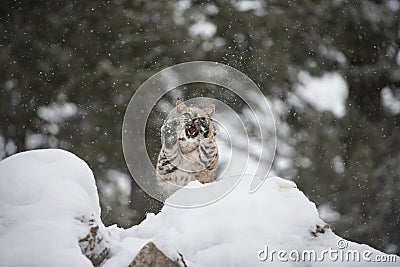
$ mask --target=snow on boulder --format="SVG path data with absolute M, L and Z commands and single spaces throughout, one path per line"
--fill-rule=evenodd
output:
M 368 246 L 345 240 L 334 234 L 327 224 L 321 220 L 315 205 L 299 190 L 294 182 L 275 177 L 268 178 L 257 192 L 249 194 L 252 177 L 246 175 L 232 191 L 216 202 L 197 208 L 178 208 L 166 205 L 158 215 L 149 214 L 142 223 L 129 229 L 122 229 L 114 225 L 106 228 L 101 221 L 98 195 L 93 174 L 85 162 L 69 152 L 53 149 L 19 153 L 0 162 L 0 266 L 89 266 L 116 267 L 149 265 L 154 266 L 362 266 L 399 266 L 400 258 L 394 255 L 387 255 Z M 206 185 L 192 181 L 187 187 L 206 187 L 201 192 L 206 193 L 225 186 L 228 177 Z M 179 189 L 170 199 L 182 199 L 192 196 Z
M 108 252 L 107 244 L 107 231 L 100 219 L 100 210 L 97 190 L 92 172 L 85 162 L 70 152 L 56 149 L 48 149 L 44 150 L 35 150 L 16 154 L 0 162 L 0 258 L 1 266 L 92 266 L 102 261 Z
M 242 181 L 228 194 L 219 201 L 200 208 L 187 209 L 165 206 L 158 215 L 149 214 L 141 224 L 126 230 L 115 227 L 110 227 L 112 242 L 118 244 L 134 244 L 151 242 L 171 259 L 177 262 L 185 262 L 180 266 L 317 266 L 382 266 L 375 262 L 379 256 L 390 257 L 398 262 L 389 265 L 398 267 L 399 257 L 382 253 L 366 245 L 362 245 L 342 239 L 333 233 L 329 226 L 320 219 L 316 206 L 298 189 L 295 183 L 276 177 L 268 178 L 259 190 L 251 195 L 248 192 L 252 177 L 244 177 Z M 117 261 L 122 266 L 127 266 L 134 258 L 139 251 L 137 247 L 129 251 L 129 245 L 112 250 L 112 257 L 104 263 L 103 267 L 113 267 Z M 223 181 L 218 181 L 204 186 L 196 181 L 187 185 L 192 187 L 207 186 L 219 187 Z M 350 258 L 346 259 L 348 253 L 351 258 L 354 253 L 360 256 L 359 260 Z M 179 197 L 179 190 L 171 197 Z M 371 265 L 366 263 L 371 258 Z M 367 254 L 364 260 L 363 253 Z

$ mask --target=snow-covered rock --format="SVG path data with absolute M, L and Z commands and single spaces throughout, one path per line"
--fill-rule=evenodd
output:
M 396 256 L 382 253 L 368 246 L 345 240 L 334 234 L 330 228 L 321 220 L 315 205 L 298 189 L 295 183 L 276 177 L 268 178 L 257 192 L 249 194 L 249 186 L 253 177 L 245 177 L 229 194 L 214 203 L 198 208 L 187 209 L 165 206 L 158 215 L 148 214 L 146 219 L 140 224 L 129 229 L 124 229 L 114 226 L 104 227 L 100 220 L 100 211 L 97 192 L 92 173 L 85 162 L 68 152 L 60 150 L 38 150 L 18 154 L 0 162 L 0 266 L 92 266 L 91 262 L 82 253 L 77 241 L 93 247 L 90 251 L 97 255 L 109 245 L 109 256 L 100 266 L 105 267 L 127 266 L 133 262 L 143 262 L 148 260 L 145 254 L 159 249 L 161 258 L 164 254 L 174 262 L 192 266 L 399 266 L 400 258 Z M 92 230 L 99 233 L 103 246 L 97 247 L 96 242 L 89 244 L 92 237 L 87 234 Z M 206 185 L 194 182 L 188 185 L 194 187 L 204 186 L 219 187 L 225 181 L 223 180 Z M 377 263 L 378 258 L 397 262 L 392 263 Z M 171 197 L 180 198 L 180 190 Z M 311 258 L 293 260 L 302 256 Z M 140 253 L 140 257 L 134 259 Z
M 37 150 L 20 153 L 10 157 L 0 162 L 0 266 L 92 266 L 91 261 L 81 253 L 81 248 L 95 262 L 100 260 L 107 253 L 107 231 L 100 219 L 100 210 L 97 190 L 92 172 L 85 162 L 71 153 L 63 150 L 50 149 L 46 150 Z M 99 242 L 96 248 L 92 247 L 94 242 Z
M 367 263 L 368 259 L 375 260 L 377 256 L 387 255 L 366 245 L 362 245 L 345 240 L 334 234 L 330 228 L 320 218 L 316 207 L 297 187 L 295 183 L 276 177 L 268 178 L 259 190 L 253 194 L 247 193 L 252 177 L 245 177 L 227 196 L 212 204 L 200 208 L 186 209 L 165 206 L 158 215 L 148 214 L 147 218 L 139 225 L 126 230 L 113 228 L 112 235 L 113 242 L 132 242 L 136 240 L 153 241 L 169 258 L 179 260 L 181 254 L 188 266 L 367 266 L 387 266 L 387 263 L 380 265 L 376 262 Z M 113 261 L 120 258 L 126 257 L 125 265 L 129 264 L 127 257 L 127 246 L 118 252 L 114 252 Z M 305 257 L 315 252 L 316 260 L 293 260 L 296 256 L 301 257 L 304 252 Z M 187 186 L 219 186 L 219 182 L 208 185 L 193 182 Z M 351 258 L 354 252 L 360 259 L 346 261 L 347 253 Z M 400 258 L 392 255 L 397 262 L 388 265 L 398 266 Z M 278 251 L 283 251 L 286 255 L 281 254 L 278 259 Z M 106 261 L 105 266 L 116 266 Z

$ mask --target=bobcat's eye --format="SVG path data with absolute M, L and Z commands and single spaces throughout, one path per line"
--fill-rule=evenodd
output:
M 203 124 L 207 122 L 205 117 L 197 117 L 199 118 L 195 118 L 193 121 L 193 123 L 196 123 Z

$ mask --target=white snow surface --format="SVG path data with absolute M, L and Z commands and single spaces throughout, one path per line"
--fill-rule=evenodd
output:
M 296 251 L 315 250 L 319 257 L 322 250 L 331 248 L 341 251 L 350 249 L 361 253 L 367 250 L 371 251 L 370 259 L 385 254 L 365 245 L 343 240 L 348 246 L 342 250 L 338 249 L 337 243 L 341 238 L 328 229 L 324 234 L 318 234 L 315 238 L 310 232 L 325 224 L 319 217 L 317 209 L 297 187 L 294 182 L 275 177 L 268 178 L 259 190 L 252 194 L 248 193 L 251 177 L 247 175 L 228 195 L 214 203 L 200 208 L 186 209 L 165 206 L 158 215 L 151 214 L 140 224 L 125 230 L 114 225 L 106 228 L 101 224 L 99 229 L 104 233 L 109 233 L 110 255 L 101 267 L 128 266 L 146 242 L 152 241 L 169 257 L 178 259 L 181 253 L 188 266 L 399 266 L 400 258 L 396 256 L 397 263 L 379 264 L 375 262 L 368 264 L 364 261 L 356 262 L 330 261 L 328 257 L 322 262 L 280 262 L 275 254 L 273 262 L 270 257 L 265 261 L 260 261 L 257 254 L 267 246 L 269 251 L 274 250 Z M 69 152 L 53 149 L 24 152 L 10 157 L 0 162 L 0 266 L 91 266 L 90 262 L 81 253 L 77 242 L 86 229 L 75 218 L 82 216 L 93 216 L 100 222 L 100 211 L 96 186 L 92 173 L 85 162 Z M 193 182 L 187 186 L 220 186 L 222 180 L 207 185 Z M 179 197 L 179 191 L 171 197 Z
M 91 262 L 82 254 L 78 242 L 87 232 L 89 228 L 75 218 L 88 218 L 92 216 L 97 222 L 101 222 L 98 196 L 94 178 L 92 172 L 85 162 L 68 151 L 49 149 L 47 150 L 36 150 L 20 153 L 7 158 L 0 162 L 0 266 L 92 266 Z

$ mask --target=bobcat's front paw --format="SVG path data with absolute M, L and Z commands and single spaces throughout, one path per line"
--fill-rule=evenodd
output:
M 164 146 L 168 149 L 170 149 L 175 146 L 178 140 L 177 129 L 179 122 L 174 120 L 168 123 L 167 123 L 161 127 L 161 139 Z

